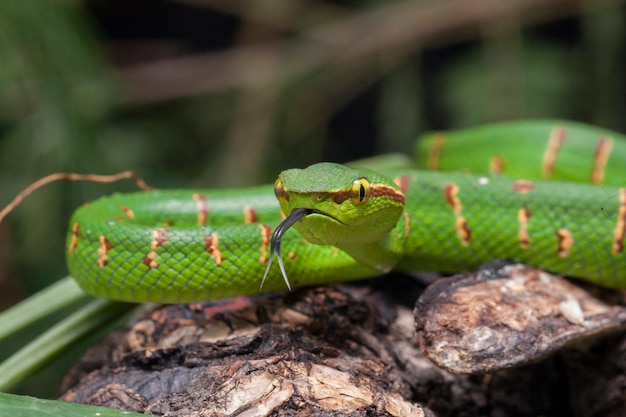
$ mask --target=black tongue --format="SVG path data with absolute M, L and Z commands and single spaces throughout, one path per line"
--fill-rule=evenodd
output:
M 299 221 L 306 216 L 315 212 L 315 209 L 301 208 L 296 208 L 277 226 L 272 235 L 271 240 L 271 252 L 273 252 L 275 247 L 279 255 L 280 253 L 280 240 L 285 232 L 294 224 Z
M 292 210 L 290 214 L 277 226 L 272 235 L 270 243 L 270 255 L 267 267 L 261 283 L 261 290 L 269 272 L 272 264 L 274 254 L 276 254 L 281 272 L 289 291 L 291 288 L 284 266 L 281 251 L 281 239 L 285 232 L 298 221 L 302 219 L 306 216 L 315 212 L 317 210 L 305 208 L 297 208 Z

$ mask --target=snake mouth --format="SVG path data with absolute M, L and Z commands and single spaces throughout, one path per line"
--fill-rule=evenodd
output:
M 340 220 L 336 217 L 326 212 L 322 211 L 318 209 L 306 208 L 294 208 L 291 212 L 285 219 L 281 224 L 286 223 L 290 217 L 294 216 L 295 218 L 294 220 L 290 221 L 289 226 L 290 227 L 298 221 L 301 221 L 305 217 L 311 215 L 320 215 L 331 219 L 340 224 L 345 225 L 345 223 Z
M 317 214 L 330 218 L 339 223 L 345 224 L 333 216 L 317 209 L 305 208 L 294 208 L 291 212 L 275 229 L 271 236 L 270 245 L 270 254 L 267 266 L 261 284 L 261 290 L 269 273 L 272 263 L 274 255 L 276 255 L 282 275 L 289 290 L 292 290 L 285 270 L 281 252 L 281 239 L 285 232 L 297 222 L 310 215 Z

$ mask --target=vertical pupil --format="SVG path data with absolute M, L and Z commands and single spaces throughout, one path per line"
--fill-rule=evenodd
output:
M 361 183 L 359 190 L 359 201 L 362 202 L 365 196 L 365 189 L 363 185 Z

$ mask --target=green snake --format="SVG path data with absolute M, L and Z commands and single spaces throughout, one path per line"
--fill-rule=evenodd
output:
M 228 190 L 169 190 L 112 195 L 82 206 L 71 217 L 67 239 L 67 259 L 70 272 L 87 293 L 111 299 L 135 302 L 189 302 L 257 293 L 263 291 L 313 285 L 370 277 L 390 271 L 434 270 L 449 273 L 474 270 L 484 263 L 499 259 L 531 264 L 546 270 L 610 287 L 626 287 L 626 138 L 614 132 L 569 122 L 553 121 L 523 121 L 427 135 L 417 142 L 418 163 L 432 170 L 401 169 L 378 171 L 327 163 L 282 172 L 274 185 Z

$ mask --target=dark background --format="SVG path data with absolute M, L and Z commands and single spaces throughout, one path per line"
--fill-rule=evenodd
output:
M 509 0 L 331 1 L 303 0 L 251 1 L 210 0 L 27 0 L 0 2 L 0 207 L 31 182 L 52 172 L 112 173 L 133 168 L 155 187 L 229 187 L 271 182 L 280 170 L 326 160 L 340 162 L 397 150 L 410 154 L 416 137 L 427 130 L 457 128 L 496 121 L 523 118 L 566 118 L 626 132 L 626 8 L 622 1 Z M 69 213 L 81 203 L 116 190 L 134 190 L 133 184 L 65 183 L 52 184 L 38 191 L 0 224 L 0 310 L 65 275 L 64 240 Z

